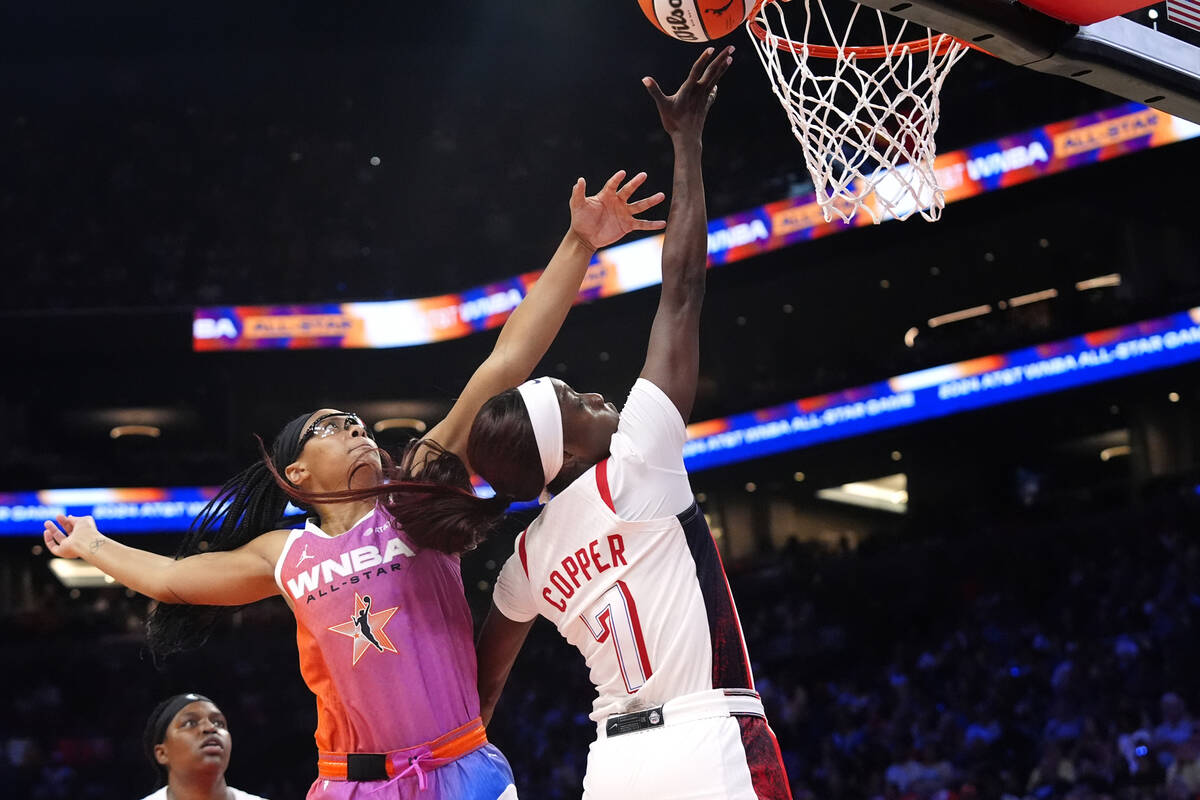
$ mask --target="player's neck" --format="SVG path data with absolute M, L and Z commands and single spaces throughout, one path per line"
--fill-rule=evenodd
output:
M 549 488 L 552 494 L 557 495 L 566 489 L 595 465 L 574 461 L 564 467 Z
M 361 501 L 323 505 L 316 505 L 315 510 L 320 521 L 320 529 L 329 536 L 337 536 L 345 533 L 349 530 L 365 516 L 372 511 L 376 502 L 373 498 Z

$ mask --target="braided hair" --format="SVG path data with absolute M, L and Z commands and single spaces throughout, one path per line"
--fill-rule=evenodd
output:
M 263 452 L 263 463 L 281 490 L 296 503 L 304 506 L 375 499 L 392 515 L 394 525 L 402 529 L 417 546 L 449 554 L 459 554 L 475 548 L 499 524 L 513 499 L 501 493 L 487 499 L 475 495 L 467 468 L 461 458 L 432 439 L 411 440 L 396 463 L 384 450 L 379 451 L 382 467 L 382 480 L 372 486 L 321 493 L 308 492 L 288 481 L 278 469 L 278 462 Z
M 272 442 L 271 453 L 226 481 L 217 494 L 193 521 L 175 556 L 176 560 L 203 552 L 233 550 L 280 526 L 289 498 L 274 479 L 275 465 L 287 466 L 299 458 L 301 434 L 312 413 L 305 413 L 288 422 Z M 234 606 L 209 606 L 159 602 L 152 611 L 147 621 L 147 642 L 156 662 L 172 654 L 200 646 L 207 640 L 216 624 L 239 608 Z
M 290 421 L 275 438 L 268 452 L 259 439 L 261 459 L 226 482 L 191 525 L 177 553 L 176 560 L 203 552 L 233 550 L 280 526 L 289 499 L 307 511 L 322 503 L 338 503 L 378 499 L 417 546 L 455 555 L 474 548 L 501 520 L 512 499 L 502 494 L 492 498 L 477 498 L 472 489 L 467 467 L 457 455 L 429 439 L 411 441 L 397 463 L 380 449 L 384 478 L 374 486 L 323 493 L 307 492 L 289 481 L 281 471 L 299 458 L 301 437 L 310 414 L 303 414 Z M 147 642 L 156 662 L 173 654 L 202 646 L 218 623 L 241 606 L 208 606 L 159 602 L 147 620 Z

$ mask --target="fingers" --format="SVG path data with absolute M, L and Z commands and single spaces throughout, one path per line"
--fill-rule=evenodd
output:
M 570 201 L 570 206 L 576 206 L 584 201 L 586 197 L 586 182 L 584 178 L 580 177 L 573 186 Z
M 627 174 L 625 170 L 618 170 L 605 184 L 602 191 L 611 191 L 615 193 Z
M 64 532 L 68 535 L 73 531 L 74 525 L 74 518 L 70 516 L 60 515 L 55 516 L 59 525 Z
M 646 179 L 648 175 L 644 172 L 640 172 L 632 178 L 615 193 L 620 199 L 628 201 L 628 200 L 636 190 Z
M 666 97 L 657 83 L 652 77 L 646 76 L 642 81 L 648 92 L 656 104 L 659 105 L 666 100 Z
M 60 544 L 65 535 L 52 521 L 45 521 L 43 536 L 48 548 L 55 552 Z
M 665 228 L 667 224 L 666 221 L 660 220 L 651 220 L 633 219 L 633 230 L 660 230 Z
M 630 204 L 628 207 L 632 214 L 639 214 L 662 203 L 665 199 L 665 195 L 662 191 L 651 196 Z
M 704 50 L 693 65 L 689 73 L 687 80 L 695 83 L 700 81 L 705 70 L 705 66 L 715 50 L 710 47 Z
M 723 49 L 708 65 L 699 81 L 703 85 L 712 85 L 719 81 L 732 62 L 732 55 L 735 49 L 732 44 Z

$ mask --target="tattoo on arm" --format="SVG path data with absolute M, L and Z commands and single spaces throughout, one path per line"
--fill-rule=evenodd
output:
M 104 543 L 105 543 L 103 539 L 97 539 L 92 541 L 88 544 L 88 548 L 91 553 L 96 553 Z

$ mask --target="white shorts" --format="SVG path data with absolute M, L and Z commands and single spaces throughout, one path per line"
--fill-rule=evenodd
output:
M 590 745 L 583 800 L 629 800 L 633 798 L 708 800 L 790 800 L 791 796 L 778 747 L 770 730 L 757 695 L 740 690 L 732 696 L 719 689 L 682 696 L 663 704 L 661 725 L 608 737 L 605 722 L 599 724 L 597 740 Z

